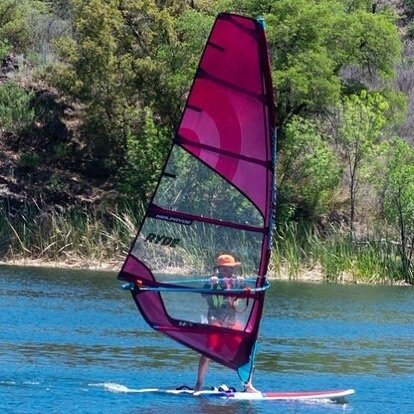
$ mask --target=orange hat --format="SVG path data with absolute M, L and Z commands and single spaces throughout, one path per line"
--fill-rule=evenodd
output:
M 228 267 L 238 266 L 242 263 L 238 262 L 236 262 L 233 256 L 225 254 L 224 254 L 217 257 L 216 264 L 218 266 L 230 266 Z

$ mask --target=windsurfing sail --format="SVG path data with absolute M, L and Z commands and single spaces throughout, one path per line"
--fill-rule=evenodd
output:
M 118 277 L 126 281 L 138 308 L 149 325 L 184 345 L 238 372 L 242 381 L 247 382 L 251 374 L 267 282 L 266 276 L 270 253 L 274 192 L 274 155 L 273 132 L 274 106 L 270 67 L 264 29 L 260 21 L 238 15 L 223 13 L 217 17 L 204 50 L 178 127 L 164 168 L 135 240 Z M 231 254 L 242 263 L 242 269 L 248 283 L 242 288 L 214 291 L 217 297 L 233 297 L 237 318 L 237 323 L 229 327 L 211 324 L 206 317 L 208 310 L 205 298 L 213 293 L 206 285 L 215 263 L 216 256 L 221 253 Z

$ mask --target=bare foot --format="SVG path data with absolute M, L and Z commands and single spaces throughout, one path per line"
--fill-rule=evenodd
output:
M 253 393 L 258 393 L 261 392 L 256 389 L 256 387 L 255 389 L 251 383 L 247 383 L 249 384 L 246 384 L 244 388 L 244 392 Z

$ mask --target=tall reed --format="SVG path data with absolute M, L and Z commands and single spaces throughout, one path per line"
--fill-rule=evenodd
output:
M 10 214 L 4 206 L 0 210 L 0 260 L 23 260 L 32 259 L 46 261 L 88 262 L 99 263 L 121 260 L 129 249 L 136 232 L 137 224 L 142 216 L 143 209 L 126 208 L 121 212 L 115 212 L 108 214 L 97 209 L 88 210 L 74 209 L 65 211 L 49 210 L 42 211 L 33 207 L 26 207 L 22 212 Z
M 280 275 L 284 272 L 289 279 L 296 279 L 304 272 L 317 266 L 325 280 L 334 281 L 344 280 L 357 282 L 376 283 L 391 283 L 403 279 L 396 244 L 387 238 L 381 237 L 381 234 L 367 236 L 362 239 L 351 239 L 346 231 L 333 227 L 325 230 L 322 235 L 316 226 L 301 226 L 296 223 L 291 223 L 276 231 L 272 256 L 272 266 L 276 274 Z

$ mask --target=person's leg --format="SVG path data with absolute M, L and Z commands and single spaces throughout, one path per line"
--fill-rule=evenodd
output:
M 201 390 L 204 380 L 208 368 L 209 362 L 209 358 L 203 355 L 202 354 L 199 361 L 197 379 L 196 384 L 194 388 L 195 392 Z

